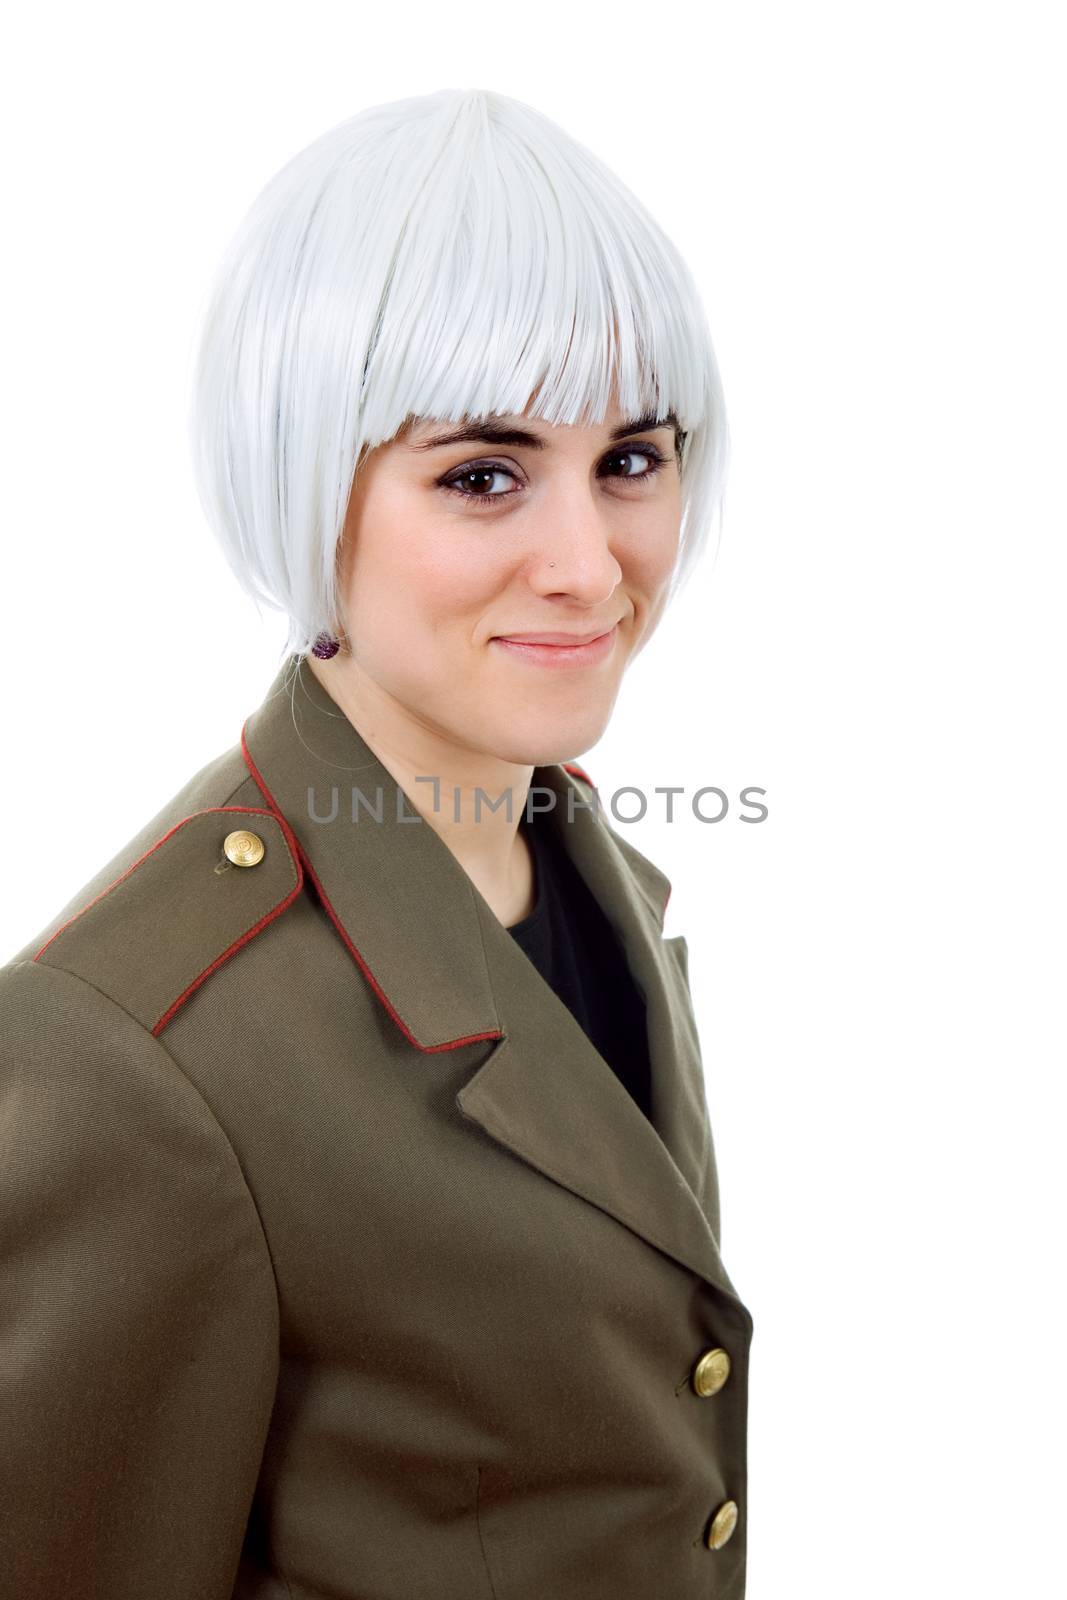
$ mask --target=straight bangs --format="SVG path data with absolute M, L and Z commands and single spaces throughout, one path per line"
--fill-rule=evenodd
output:
M 676 414 L 681 431 L 682 522 L 671 596 L 686 582 L 720 512 L 729 445 L 720 379 L 704 308 L 684 259 L 643 206 L 604 164 L 543 115 L 518 101 L 486 91 L 449 90 L 374 107 L 334 128 L 294 157 L 263 190 L 220 264 L 201 325 L 193 379 L 190 432 L 197 487 L 206 514 L 243 588 L 289 616 L 288 653 L 304 654 L 321 631 L 343 631 L 337 556 L 354 475 L 366 454 L 419 420 L 448 422 L 524 413 L 558 426 L 602 423 L 613 397 L 627 418 Z

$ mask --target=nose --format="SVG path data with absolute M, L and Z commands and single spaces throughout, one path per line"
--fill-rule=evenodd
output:
M 561 486 L 540 504 L 535 525 L 530 534 L 531 554 L 528 561 L 529 584 L 541 595 L 566 594 L 591 607 L 606 601 L 622 581 L 623 571 L 613 547 L 614 528 L 602 508 L 596 503 L 587 484 Z

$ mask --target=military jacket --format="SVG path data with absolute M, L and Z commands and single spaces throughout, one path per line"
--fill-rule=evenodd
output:
M 232 747 L 210 762 L 0 972 L 0 1387 L 0 1593 L 22 1600 L 742 1600 L 747 1559 L 746 1422 L 752 1318 L 722 1264 L 718 1180 L 683 937 L 664 938 L 667 877 L 618 832 L 578 764 L 535 767 L 535 797 L 616 931 L 646 1008 L 654 1116 L 649 1121 L 448 849 L 301 658 L 288 657 Z

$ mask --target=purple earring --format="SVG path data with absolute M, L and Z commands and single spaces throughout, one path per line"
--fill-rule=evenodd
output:
M 327 660 L 333 657 L 340 650 L 339 642 L 327 632 L 321 632 L 310 650 L 318 659 Z

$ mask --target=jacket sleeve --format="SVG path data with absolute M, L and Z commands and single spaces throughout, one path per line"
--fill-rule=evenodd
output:
M 278 1366 L 278 1306 L 273 1271 L 260 1220 L 233 1149 L 203 1098 L 157 1039 L 96 989 L 60 969 L 20 961 L 0 970 L 0 1588 L 20 1600 L 230 1600 L 274 1399 Z

